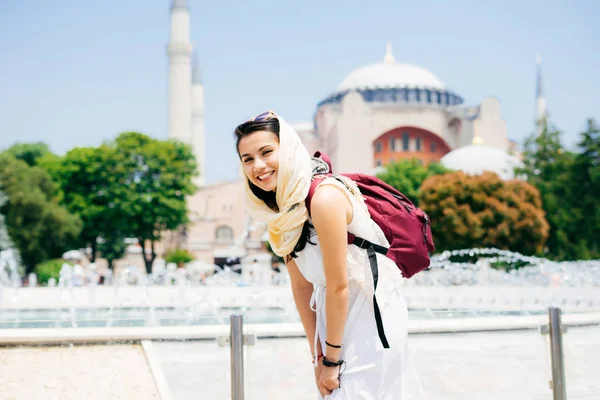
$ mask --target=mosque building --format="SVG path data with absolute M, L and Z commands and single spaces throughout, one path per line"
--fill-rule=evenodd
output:
M 415 158 L 426 164 L 433 161 L 440 162 L 449 168 L 475 174 L 488 170 L 495 172 L 503 179 L 514 179 L 514 166 L 520 165 L 519 159 L 515 157 L 516 143 L 508 139 L 506 122 L 502 119 L 500 101 L 494 97 L 484 98 L 478 105 L 466 106 L 462 98 L 431 72 L 419 66 L 396 61 L 389 43 L 383 61 L 355 69 L 344 78 L 329 96 L 317 103 L 313 121 L 293 125 L 310 153 L 320 150 L 330 155 L 334 170 L 340 172 L 357 172 L 374 174 L 393 161 Z M 244 194 L 242 180 L 212 185 L 204 185 L 204 93 L 197 63 L 192 63 L 192 46 L 189 40 L 190 21 L 187 0 L 172 0 L 171 13 L 171 40 L 168 46 L 169 68 L 169 137 L 191 144 L 199 166 L 200 175 L 195 182 L 200 190 L 189 198 L 190 224 L 186 232 L 186 245 L 200 260 L 219 263 L 229 257 L 243 257 L 253 253 L 264 252 L 264 239 L 265 227 L 254 223 L 244 214 L 243 205 Z M 541 60 L 538 59 L 537 118 L 545 117 L 545 99 L 542 92 L 540 69 Z

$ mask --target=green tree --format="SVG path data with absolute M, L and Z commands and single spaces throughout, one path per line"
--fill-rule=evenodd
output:
M 600 197 L 600 130 L 594 120 L 590 119 L 587 123 L 586 130 L 581 133 L 581 138 L 578 146 L 580 150 L 575 159 L 571 180 L 574 202 L 578 209 L 579 221 L 576 228 L 579 239 L 585 241 L 586 253 L 583 258 L 600 258 L 600 208 L 597 201 Z
M 118 156 L 115 173 L 119 180 L 113 192 L 115 205 L 128 225 L 127 236 L 137 238 L 143 249 L 142 253 L 147 272 L 151 273 L 153 263 L 156 257 L 155 243 L 160 240 L 163 232 L 176 229 L 187 222 L 186 196 L 195 193 L 195 188 L 192 179 L 196 171 L 196 163 L 190 146 L 176 141 L 159 141 L 140 133 L 129 132 L 119 135 L 114 144 Z
M 20 160 L 24 161 L 30 166 L 36 166 L 40 160 L 47 157 L 52 158 L 55 156 L 51 151 L 48 145 L 42 142 L 37 142 L 35 143 L 17 143 L 12 146 L 6 150 L 7 153 L 12 155 L 16 158 Z
M 405 159 L 388 164 L 383 172 L 376 174 L 378 178 L 387 183 L 401 192 L 405 195 L 414 203 L 418 206 L 419 196 L 419 189 L 421 185 L 428 177 L 448 172 L 449 170 L 437 162 L 432 162 L 424 166 L 416 159 Z
M 116 234 L 108 235 L 101 239 L 99 244 L 98 249 L 102 257 L 106 259 L 108 264 L 109 269 L 113 270 L 114 266 L 114 261 L 115 261 L 121 258 L 125 255 L 127 246 L 125 242 L 125 237 L 117 232 Z
M 95 262 L 97 254 L 97 245 L 99 238 L 114 236 L 114 232 L 119 232 L 124 230 L 127 223 L 115 207 L 114 198 L 120 190 L 117 186 L 119 184 L 116 169 L 117 158 L 114 147 L 107 145 L 103 145 L 94 148 L 90 147 L 73 148 L 64 156 L 43 164 L 55 181 L 59 183 L 64 193 L 62 202 L 70 212 L 79 216 L 83 222 L 83 227 L 80 237 L 82 246 L 89 246 L 91 250 L 91 261 Z
M 19 160 L 7 153 L 0 153 L 0 185 L 8 196 L 8 202 L 1 208 L 0 213 L 6 214 L 6 223 L 10 237 L 19 251 L 27 273 L 31 272 L 37 264 L 51 258 L 60 257 L 69 247 L 78 236 L 82 226 L 80 218 L 71 214 L 64 208 L 59 205 L 60 191 L 47 172 L 39 167 L 30 167 L 26 162 Z
M 555 128 L 548 125 L 547 121 L 541 120 L 539 134 L 533 134 L 526 139 L 524 149 L 524 168 L 519 172 L 527 175 L 527 181 L 538 189 L 550 228 L 549 237 L 546 244 L 546 256 L 561 260 L 571 260 L 585 257 L 585 243 L 581 242 L 582 237 L 578 230 L 578 222 L 582 217 L 578 202 L 573 191 L 573 171 L 576 157 L 574 153 L 565 150 L 560 140 L 561 132 Z
M 503 181 L 496 174 L 489 172 L 474 176 L 466 175 L 463 171 L 429 177 L 422 185 L 420 195 L 421 207 L 430 215 L 432 222 L 432 234 L 438 251 L 470 248 L 489 247 L 508 249 L 530 255 L 541 253 L 548 234 L 548 224 L 545 220 L 539 193 L 533 186 L 521 181 Z

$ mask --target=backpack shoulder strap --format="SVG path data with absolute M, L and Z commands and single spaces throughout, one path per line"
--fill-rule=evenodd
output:
M 311 202 L 315 192 L 319 184 L 325 179 L 331 176 L 330 174 L 318 174 L 320 175 L 315 175 L 312 179 L 310 188 L 307 196 L 305 201 L 309 216 L 311 215 Z
M 333 173 L 331 161 L 329 156 L 325 154 L 320 151 L 316 151 L 313 157 L 318 158 L 319 158 L 325 162 L 328 165 L 330 174 L 331 173 Z
M 315 192 L 317 188 L 325 179 L 335 177 L 334 175 L 330 174 L 321 174 L 315 175 L 312 179 L 310 189 L 309 187 L 309 192 L 305 200 L 305 202 L 309 216 L 311 216 L 311 202 Z M 355 235 L 347 231 L 347 243 L 352 245 L 355 240 Z

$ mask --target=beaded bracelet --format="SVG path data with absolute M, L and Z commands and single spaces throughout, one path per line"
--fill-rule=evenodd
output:
M 312 357 L 312 362 L 314 365 L 316 361 L 317 364 L 320 360 L 320 359 L 324 357 L 324 356 L 321 352 L 321 354 Z

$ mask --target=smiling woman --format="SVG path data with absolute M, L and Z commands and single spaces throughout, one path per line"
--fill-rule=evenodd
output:
M 275 118 L 261 119 L 257 119 L 251 120 L 237 127 L 235 131 L 237 141 L 236 146 L 245 173 L 248 179 L 248 184 L 253 194 L 273 210 L 277 210 L 277 204 L 275 198 L 275 192 L 277 185 L 277 172 L 279 164 L 279 121 Z
M 246 174 L 253 184 L 265 191 L 275 191 L 277 184 L 277 171 L 279 163 L 279 138 L 275 133 L 265 130 L 256 132 L 252 135 L 243 138 L 238 145 L 238 149 L 244 168 Z
M 393 261 L 381 255 L 376 255 L 381 283 L 377 287 L 377 296 L 389 345 L 384 348 L 378 337 L 373 300 L 375 292 L 369 261 L 362 248 L 347 245 L 347 232 L 357 235 L 381 246 L 389 247 L 381 230 L 371 219 L 361 194 L 355 182 L 348 180 L 344 185 L 334 178 L 317 179 L 308 215 L 306 200 L 315 174 L 323 174 L 323 162 L 310 157 L 296 132 L 280 116 L 268 111 L 236 127 L 237 151 L 246 176 L 246 210 L 251 217 L 268 225 L 269 243 L 274 253 L 285 259 L 290 277 L 294 300 L 310 346 L 319 398 L 329 400 L 382 399 L 417 400 L 422 393 L 406 349 L 407 327 L 407 312 L 405 300 L 400 289 L 402 276 Z M 279 362 L 287 363 L 283 356 Z

